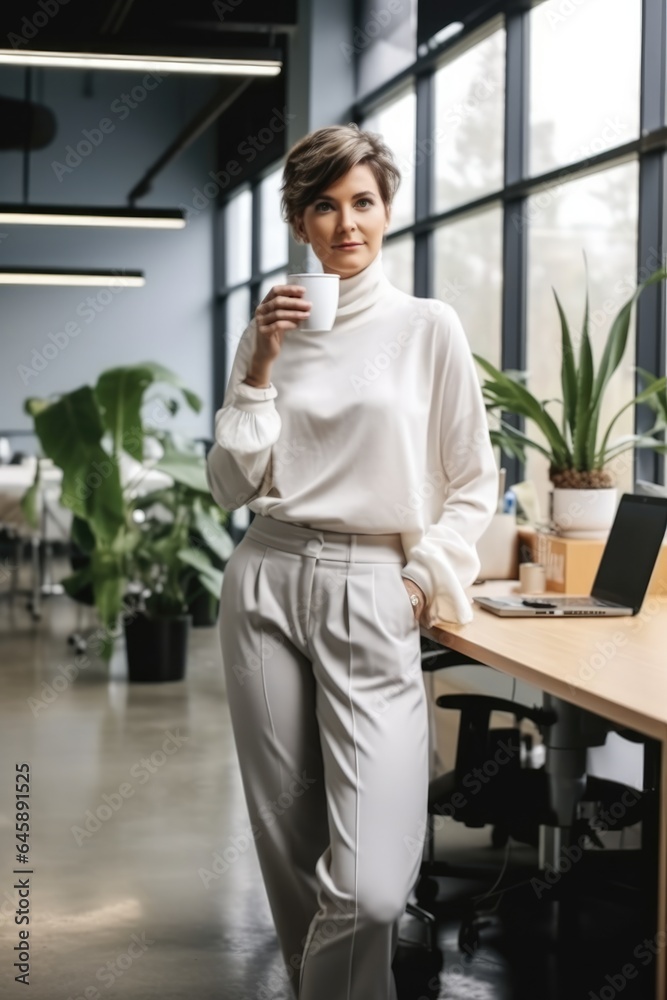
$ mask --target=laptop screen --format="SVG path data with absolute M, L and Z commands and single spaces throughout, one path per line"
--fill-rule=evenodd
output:
M 667 499 L 625 493 L 621 498 L 605 547 L 591 593 L 596 598 L 628 606 L 638 611 L 643 601 L 667 528 Z

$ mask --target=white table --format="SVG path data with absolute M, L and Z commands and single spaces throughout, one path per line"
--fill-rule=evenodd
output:
M 37 459 L 30 457 L 19 465 L 0 465 L 0 526 L 12 529 L 21 540 L 30 542 L 32 549 L 32 580 L 29 595 L 29 607 L 34 619 L 41 618 L 41 597 L 63 593 L 62 585 L 52 581 L 51 570 L 52 546 L 54 542 L 69 543 L 72 523 L 72 511 L 60 504 L 62 473 L 49 459 L 40 459 L 40 486 L 36 499 L 38 527 L 33 527 L 26 519 L 21 507 L 22 498 L 34 482 Z M 174 484 L 172 478 L 149 465 L 143 465 L 127 455 L 122 455 L 119 465 L 121 484 L 127 497 L 139 496 Z M 16 574 L 8 597 L 13 598 L 16 592 Z

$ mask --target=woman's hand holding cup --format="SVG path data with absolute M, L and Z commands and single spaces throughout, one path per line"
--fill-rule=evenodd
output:
M 299 322 L 310 314 L 311 304 L 304 299 L 305 288 L 297 285 L 277 285 L 272 287 L 256 309 L 254 315 L 257 328 L 257 335 L 255 349 L 248 372 L 244 381 L 252 386 L 265 387 L 270 383 L 271 366 L 280 353 L 284 336 L 287 331 L 298 327 Z
M 257 336 L 254 355 L 246 381 L 254 385 L 265 386 L 270 383 L 271 366 L 280 353 L 285 333 L 299 327 L 308 331 L 327 331 L 332 329 L 335 320 L 339 294 L 340 275 L 336 273 L 295 273 L 288 276 L 289 284 L 274 286 L 255 310 Z
M 311 303 L 304 299 L 305 287 L 297 285 L 277 285 L 272 287 L 255 311 L 258 334 L 256 352 L 262 359 L 274 361 L 279 354 L 285 333 L 298 327 L 300 321 L 310 315 Z

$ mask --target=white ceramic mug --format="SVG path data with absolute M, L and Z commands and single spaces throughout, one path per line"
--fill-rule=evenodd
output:
M 340 278 L 339 274 L 317 273 L 295 273 L 287 275 L 286 283 L 292 285 L 299 285 L 306 288 L 304 299 L 312 303 L 310 315 L 303 320 L 299 321 L 299 328 L 308 331 L 327 331 L 332 329 L 335 320 L 338 303 Z

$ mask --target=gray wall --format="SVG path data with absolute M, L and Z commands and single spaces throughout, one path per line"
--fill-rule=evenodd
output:
M 212 420 L 213 221 L 214 202 L 196 198 L 196 192 L 210 180 L 208 172 L 215 169 L 215 128 L 209 129 L 155 178 L 152 192 L 138 202 L 138 207 L 189 208 L 187 228 L 170 231 L 66 227 L 0 226 L 0 264 L 144 270 L 147 284 L 139 289 L 64 288 L 0 286 L 0 429 L 31 428 L 31 420 L 21 410 L 26 396 L 45 396 L 95 381 L 100 372 L 109 366 L 153 360 L 175 370 L 205 402 L 199 415 L 183 408 L 173 425 L 186 434 L 209 436 Z M 213 79 L 177 76 L 149 80 L 154 90 L 141 88 L 145 73 L 34 70 L 33 99 L 55 110 L 59 130 L 49 146 L 30 154 L 29 203 L 126 206 L 129 191 L 219 87 Z M 23 153 L 0 151 L 0 201 L 20 204 L 23 200 Z M 53 168 L 54 160 L 66 165 L 67 146 L 75 147 L 106 118 L 114 129 L 93 136 L 99 143 L 69 172 Z M 0 95 L 22 98 L 25 74 L 16 68 L 0 72 Z M 45 365 L 34 355 L 55 340 L 58 351 Z M 26 370 L 40 365 L 44 368 L 33 376 Z M 133 108 L 122 98 L 129 93 Z M 80 332 L 68 338 L 67 330 Z

